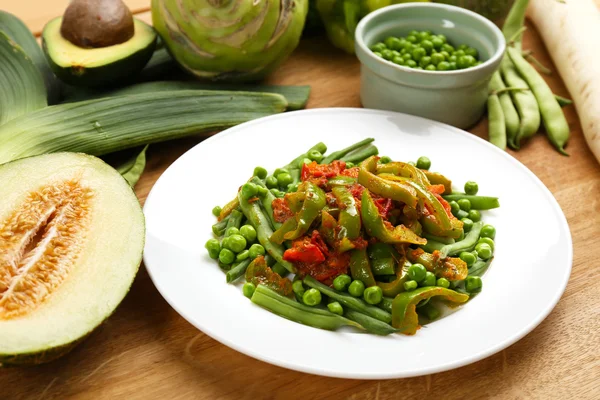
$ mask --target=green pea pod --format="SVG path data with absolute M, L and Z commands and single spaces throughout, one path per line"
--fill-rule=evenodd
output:
M 280 244 L 285 240 L 293 240 L 298 238 L 306 233 L 315 219 L 317 218 L 326 204 L 325 193 L 317 186 L 310 182 L 303 182 L 299 188 L 299 193 L 303 193 L 304 198 L 301 209 L 296 213 L 295 217 L 289 219 L 270 237 L 270 241 L 274 243 Z
M 387 173 L 411 179 L 417 182 L 426 187 L 430 185 L 430 181 L 424 172 L 418 168 L 407 163 L 401 162 L 390 162 L 386 164 L 378 164 L 376 169 L 377 174 Z
M 397 295 L 394 300 L 392 306 L 392 326 L 397 329 L 402 333 L 408 335 L 414 335 L 420 327 L 416 310 L 417 303 L 435 296 L 439 296 L 453 303 L 460 304 L 464 303 L 469 299 L 468 295 L 459 293 L 450 289 L 434 286 L 420 288 L 409 292 L 404 292 Z
M 413 208 L 417 207 L 418 200 L 417 195 L 417 190 L 411 185 L 407 183 L 410 181 L 403 181 L 399 182 L 386 179 L 376 175 L 377 169 L 377 156 L 372 156 L 361 163 L 359 169 L 358 182 L 370 191 L 383 197 L 402 202 Z
M 392 244 L 408 243 L 420 245 L 426 243 L 426 240 L 417 236 L 414 232 L 403 225 L 399 225 L 394 227 L 388 222 L 383 220 L 368 190 L 364 190 L 361 199 L 361 213 L 363 225 L 369 235 L 376 238 L 382 242 Z
M 443 194 L 448 194 L 452 193 L 452 181 L 440 173 L 427 171 L 423 171 L 431 185 L 440 185 L 438 184 L 444 185 L 445 190 Z
M 374 243 L 368 246 L 367 251 L 372 271 L 375 276 L 382 275 L 395 275 L 395 268 L 397 261 L 400 257 L 397 251 L 391 245 L 384 243 Z
M 342 227 L 342 231 L 345 236 L 350 239 L 353 240 L 358 238 L 361 232 L 361 220 L 354 196 L 352 194 L 346 187 L 335 187 L 332 191 L 340 207 L 340 214 L 338 220 L 339 225 Z
M 407 272 L 410 265 L 406 260 L 401 260 L 396 271 L 396 277 L 393 281 L 389 282 L 377 282 L 377 284 L 382 290 L 384 296 L 390 297 L 394 297 L 405 290 L 404 288 L 404 284 L 409 278 Z
M 332 187 L 343 186 L 350 186 L 357 183 L 357 179 L 352 177 L 344 176 L 337 176 L 328 180 L 328 186 Z
M 466 278 L 468 274 L 468 268 L 466 263 L 459 258 L 455 258 L 449 257 L 440 259 L 438 251 L 431 254 L 426 252 L 421 249 L 416 249 L 407 251 L 407 258 L 413 263 L 419 263 L 425 266 L 427 270 L 433 272 L 438 278 L 443 277 L 451 281 L 461 280 Z
M 370 264 L 366 249 L 356 249 L 351 251 L 350 256 L 350 267 L 352 278 L 356 280 L 360 280 L 364 283 L 366 287 L 375 286 L 376 284 Z

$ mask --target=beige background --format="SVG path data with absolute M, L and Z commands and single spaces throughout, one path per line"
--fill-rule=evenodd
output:
M 522 340 L 505 350 L 482 361 L 453 371 L 403 380 L 367 381 L 324 378 L 286 370 L 258 361 L 229 349 L 195 329 L 170 308 L 153 286 L 145 270 L 141 269 L 130 293 L 115 314 L 85 342 L 64 358 L 50 364 L 27 369 L 0 370 L 0 399 L 154 399 L 318 399 L 475 399 L 486 398 L 509 399 L 600 399 L 600 263 L 598 255 L 600 244 L 600 167 L 586 146 L 575 110 L 570 106 L 565 111 L 573 134 L 568 148 L 571 157 L 565 158 L 554 151 L 542 134 L 536 136 L 518 153 L 510 152 L 533 171 L 551 190 L 566 214 L 573 237 L 575 255 L 572 275 L 566 291 L 556 308 L 542 324 Z M 359 63 L 353 58 L 334 50 L 322 40 L 303 41 L 292 57 L 269 79 L 272 84 L 312 84 L 310 107 L 359 106 Z M 198 142 L 199 137 L 150 146 L 148 168 L 135 190 L 142 202 L 158 177 L 176 158 Z M 47 19 L 61 13 L 67 0 L 24 0 L 20 2 L 1 0 L 0 8 L 13 12 L 26 20 L 32 30 L 40 30 Z M 528 29 L 525 39 L 525 48 L 532 49 L 543 63 L 554 68 L 535 30 Z M 569 96 L 559 78 L 556 74 L 546 78 L 557 94 Z M 146 10 L 149 2 L 142 0 L 127 0 L 133 10 Z M 486 137 L 486 121 L 482 121 L 471 132 Z M 472 334 L 468 332 L 448 332 L 448 336 Z M 531 282 L 531 292 L 535 295 L 536 282 Z M 519 277 L 506 277 L 508 291 L 511 280 Z M 149 13 L 141 13 L 141 17 L 149 21 Z

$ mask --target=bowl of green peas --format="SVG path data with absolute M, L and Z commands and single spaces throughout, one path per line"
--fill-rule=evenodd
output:
M 427 3 L 408 3 L 388 6 L 369 14 L 359 22 L 355 32 L 355 51 L 361 63 L 361 102 L 364 107 L 407 113 L 442 122 L 460 128 L 467 128 L 475 124 L 483 115 L 488 95 L 488 84 L 493 74 L 499 67 L 506 48 L 506 43 L 501 31 L 494 23 L 478 14 L 462 8 L 443 4 Z

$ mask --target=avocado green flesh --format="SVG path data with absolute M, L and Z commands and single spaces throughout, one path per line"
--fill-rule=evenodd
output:
M 42 46 L 52 70 L 61 80 L 72 85 L 93 86 L 103 85 L 127 78 L 141 71 L 151 58 L 155 48 L 157 36 L 153 28 L 139 20 L 134 19 L 135 34 L 131 39 L 123 43 L 111 46 L 99 48 L 83 48 L 75 45 L 64 38 L 60 32 L 62 16 L 52 20 L 45 26 L 42 36 Z
M 42 301 L 16 316 L 6 316 L 1 297 L 7 292 L 0 292 L 0 366 L 12 366 L 38 364 L 50 361 L 64 355 L 85 338 L 107 318 L 111 315 L 128 292 L 140 265 L 144 242 L 145 230 L 144 219 L 140 204 L 131 188 L 118 172 L 98 158 L 78 153 L 55 153 L 27 158 L 0 165 L 0 195 L 3 200 L 0 205 L 0 229 L 5 229 L 5 223 L 31 193 L 46 187 L 56 187 L 62 182 L 75 180 L 91 194 L 87 202 L 89 211 L 78 244 L 68 249 L 77 249 L 75 256 L 61 282 L 48 292 Z M 6 267 L 6 255 L 0 255 L 0 268 Z M 0 235 L 0 246 L 4 246 L 3 239 Z

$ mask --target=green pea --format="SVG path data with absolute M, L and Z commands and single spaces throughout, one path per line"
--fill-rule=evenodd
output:
M 254 169 L 253 175 L 261 179 L 265 179 L 267 175 L 267 171 L 265 168 L 258 166 Z
M 225 232 L 224 236 L 227 237 L 234 235 L 239 235 L 240 233 L 239 229 L 236 227 L 229 227 L 231 228 L 227 228 L 227 229 Z
M 459 199 L 457 202 L 461 210 L 466 211 L 468 212 L 471 208 L 471 204 L 470 200 L 466 199 Z
M 437 70 L 441 71 L 445 71 L 450 69 L 450 65 L 449 63 L 445 61 L 441 61 L 437 66 Z
M 398 65 L 404 65 L 405 63 L 404 59 L 402 57 L 398 56 L 392 59 L 392 62 Z
M 312 288 L 307 290 L 306 290 L 302 297 L 303 303 L 309 306 L 315 306 L 321 303 L 322 297 L 321 292 L 316 289 Z
M 212 259 L 218 259 L 221 248 L 221 246 L 218 240 L 213 238 L 211 239 L 210 239 L 206 242 L 205 247 L 208 251 L 209 255 Z
M 471 56 L 475 59 L 479 58 L 478 57 L 478 52 L 475 48 L 469 47 L 468 48 L 464 50 L 466 55 Z
M 437 69 L 435 65 L 434 64 L 430 64 L 426 66 L 425 69 L 429 71 L 436 71 Z
M 407 34 L 410 35 L 417 37 L 419 35 L 419 31 L 415 30 L 412 30 Z
M 482 287 L 482 281 L 480 277 L 476 276 L 468 276 L 465 281 L 465 288 L 468 293 L 476 293 L 481 291 Z
M 450 66 L 449 70 L 456 70 L 457 68 L 456 62 L 450 62 L 449 65 Z
M 425 49 L 421 47 L 416 47 L 418 48 L 413 49 L 411 54 L 414 61 L 420 61 L 421 58 L 427 55 L 427 53 Z
M 334 289 L 338 290 L 339 291 L 345 291 L 352 281 L 351 277 L 345 274 L 341 274 L 334 279 L 333 284 Z
M 469 47 L 465 44 L 462 44 L 458 46 L 457 49 L 458 50 L 463 50 L 463 51 L 467 49 Z
M 290 171 L 286 168 L 278 168 L 274 171 L 273 175 L 276 176 L 282 173 L 290 173 Z
M 478 258 L 478 252 L 475 250 L 474 249 L 471 253 L 476 257 L 474 258 Z
M 495 247 L 495 243 L 491 238 L 487 237 L 483 237 L 478 240 L 478 243 L 485 243 L 489 245 L 493 251 Z
M 293 183 L 293 177 L 288 173 L 282 173 L 278 175 L 276 175 L 279 186 L 284 187 L 288 187 L 286 186 L 292 183 Z
M 386 49 L 381 51 L 382 57 L 387 60 L 391 60 L 393 57 L 392 51 L 388 49 Z
M 421 43 L 423 43 L 423 41 L 427 41 L 431 36 L 431 32 L 429 31 L 422 31 L 418 33 L 418 38 Z
M 372 53 L 375 55 L 379 57 L 383 57 L 381 53 L 376 51 L 377 52 Z
M 402 55 L 403 60 L 405 61 L 412 60 L 412 56 L 411 54 L 407 52 Z
M 406 66 L 410 67 L 411 68 L 416 68 L 417 64 L 415 60 L 409 59 L 410 60 L 406 61 Z
M 468 213 L 468 218 L 472 220 L 473 222 L 477 222 L 481 220 L 481 214 L 479 210 L 477 210 L 471 209 Z
M 382 156 L 381 158 L 380 156 L 379 162 L 382 164 L 386 164 L 392 161 L 390 157 L 386 156 Z
M 378 42 L 370 47 L 370 49 L 374 52 L 380 52 L 385 49 L 386 49 L 386 45 L 382 42 Z
M 460 208 L 457 202 L 453 200 L 449 202 L 450 207 L 453 215 L 457 213 L 460 209 Z
M 464 190 L 467 195 L 476 195 L 478 192 L 478 184 L 474 181 L 467 181 L 464 186 Z
M 223 209 L 219 206 L 215 206 L 212 210 L 212 214 L 216 217 L 218 217 L 220 214 L 222 210 Z
M 469 268 L 477 261 L 477 257 L 472 253 L 470 252 L 464 251 L 460 253 L 459 258 L 466 263 L 468 268 Z
M 442 52 L 437 53 L 443 56 L 444 57 L 444 61 L 448 59 L 450 56 L 450 54 L 449 53 L 445 51 L 440 51 Z
M 464 232 L 469 232 L 472 228 L 474 224 L 474 223 L 471 219 L 467 218 L 460 218 L 461 222 L 463 222 L 463 228 Z
M 464 50 L 460 49 L 458 50 L 457 50 L 452 54 L 454 55 L 458 58 L 457 59 L 463 56 L 465 56 L 465 54 Z
M 402 48 L 401 52 L 404 51 L 406 51 L 410 52 L 414 48 L 414 44 L 409 41 L 405 41 L 402 46 Z
M 409 280 L 405 282 L 404 282 L 403 286 L 405 290 L 406 291 L 410 291 L 414 290 L 418 287 L 418 283 L 414 280 Z
M 452 45 L 445 43 L 447 44 L 442 45 L 441 49 L 446 52 L 450 54 L 452 54 L 455 50 L 453 46 Z
M 425 170 L 429 170 L 429 169 L 431 166 L 431 162 L 429 158 L 425 156 L 422 156 L 418 158 L 416 165 L 417 168 Z
M 235 255 L 230 249 L 224 248 L 220 250 L 218 258 L 221 263 L 228 265 L 233 263 L 235 259 Z
M 447 288 L 449 288 L 450 284 L 449 280 L 445 278 L 442 277 L 442 278 L 437 279 L 436 285 L 440 287 Z
M 232 251 L 236 253 L 238 253 L 242 251 L 246 248 L 246 244 L 247 244 L 246 240 L 242 235 L 238 234 L 235 234 L 228 237 L 228 244 L 227 248 Z
M 415 263 L 408 268 L 407 274 L 410 279 L 415 281 L 417 282 L 421 282 L 425 277 L 427 272 L 426 268 L 422 264 L 416 263 Z
M 257 185 L 253 183 L 249 182 L 247 182 L 242 186 L 241 190 L 241 194 L 243 198 L 248 199 L 253 197 L 257 195 L 258 191 Z
M 346 162 L 346 167 L 347 169 L 355 167 L 355 164 L 351 162 Z
M 431 64 L 431 57 L 429 56 L 424 56 L 420 59 L 419 64 L 420 66 L 424 68 Z
M 431 63 L 437 66 L 442 62 L 444 62 L 445 58 L 444 57 L 441 53 L 435 53 L 431 55 Z
M 391 58 L 398 57 L 401 55 L 399 51 L 393 50 L 392 49 L 392 53 L 393 57 Z
M 432 54 L 431 53 L 434 48 L 434 47 L 433 43 L 429 40 L 425 40 L 420 43 L 421 47 L 425 49 L 428 54 Z
M 266 188 L 261 186 L 257 185 L 257 194 L 259 197 L 263 197 L 268 193 L 269 189 Z
M 428 286 L 435 286 L 436 284 L 436 279 L 435 274 L 427 270 L 425 278 L 421 283 L 421 286 L 425 287 Z
M 316 161 L 318 164 L 323 158 L 323 154 L 317 150 L 312 150 L 308 152 L 308 158 L 312 160 L 312 161 Z
M 265 183 L 268 189 L 277 188 L 278 186 L 278 182 L 276 177 L 274 176 L 268 176 L 266 179 Z
M 304 295 L 306 290 L 305 289 L 302 280 L 297 280 L 293 282 L 292 287 L 294 293 L 301 297 Z
M 395 37 L 392 36 L 385 38 L 383 42 L 387 48 L 391 49 L 392 47 L 392 42 L 395 40 L 399 40 Z
M 410 43 L 417 43 L 418 39 L 417 39 L 416 35 L 409 35 L 406 37 L 406 41 Z
M 360 280 L 353 280 L 348 287 L 348 293 L 351 295 L 355 297 L 360 297 L 364 294 L 365 287 L 364 283 Z
M 363 295 L 364 300 L 369 304 L 374 305 L 378 304 L 382 301 L 383 295 L 382 289 L 378 286 L 372 286 L 365 289 Z
M 249 256 L 249 250 L 243 250 L 243 251 L 237 254 L 236 257 L 236 261 L 242 261 L 248 258 Z
M 483 226 L 480 235 L 482 237 L 487 237 L 493 239 L 495 238 L 496 230 L 493 226 L 488 224 Z
M 424 70 L 424 68 L 420 66 L 418 66 L 413 69 L 420 70 Z
M 435 36 L 445 44 L 446 42 L 447 44 L 447 37 L 443 34 L 438 34 Z
M 340 303 L 336 301 L 335 301 L 328 304 L 327 307 L 329 310 L 331 312 L 338 315 L 343 315 L 344 310 Z
M 273 188 L 269 190 L 271 191 L 271 192 L 275 197 L 280 198 L 284 196 L 284 193 L 279 190 L 280 189 Z
M 287 185 L 286 191 L 289 193 L 296 192 L 298 190 L 299 184 L 300 183 L 292 183 Z
M 257 236 L 257 233 L 255 229 L 252 225 L 243 225 L 240 229 L 239 231 L 242 236 L 246 239 L 246 241 L 250 243 L 255 241 Z
M 243 295 L 248 298 L 251 298 L 253 295 L 256 289 L 256 287 L 253 283 L 249 282 L 245 282 L 242 288 Z
M 491 258 L 493 253 L 492 249 L 490 245 L 486 243 L 479 243 L 475 246 L 475 250 L 477 251 L 479 257 L 484 260 L 487 260 Z
M 249 251 L 249 255 L 250 259 L 253 259 L 261 255 L 263 255 L 265 254 L 265 250 L 263 246 L 259 244 L 254 244 L 250 246 Z
M 444 43 L 439 37 L 435 37 L 431 39 L 431 42 L 434 48 L 439 50 L 440 49 L 441 49 Z
M 458 59 L 457 56 L 453 55 L 450 55 L 448 59 L 448 62 L 451 63 L 456 63 L 457 59 Z

